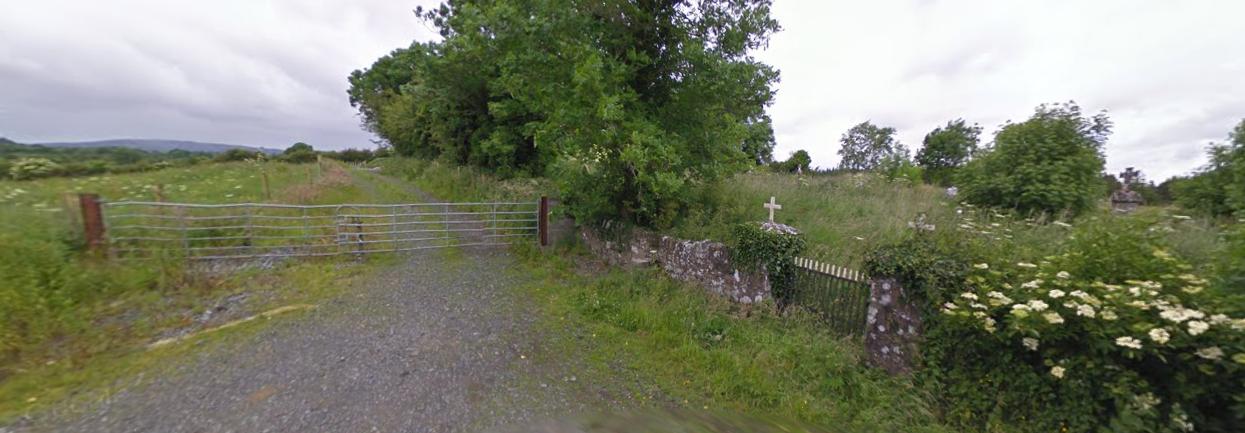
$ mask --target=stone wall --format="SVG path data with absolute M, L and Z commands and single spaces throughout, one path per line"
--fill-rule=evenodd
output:
M 732 264 L 728 247 L 723 244 L 706 240 L 692 241 L 657 235 L 643 229 L 632 229 L 624 239 L 610 240 L 594 230 L 581 227 L 580 236 L 591 253 L 610 265 L 626 267 L 657 265 L 674 279 L 695 283 L 712 293 L 726 297 L 732 301 L 748 304 L 760 302 L 771 297 L 770 285 L 765 273 L 739 269 Z
M 881 277 L 870 279 L 870 296 L 865 327 L 864 340 L 868 364 L 884 369 L 891 374 L 905 374 L 911 372 L 916 366 L 922 329 L 920 314 L 912 299 L 907 296 L 902 286 L 894 278 Z

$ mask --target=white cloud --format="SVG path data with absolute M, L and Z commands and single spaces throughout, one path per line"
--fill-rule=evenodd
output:
M 1037 103 L 1077 100 L 1086 111 L 1109 109 L 1117 129 L 1107 148 L 1109 170 L 1135 165 L 1157 179 L 1188 171 L 1202 162 L 1202 147 L 1210 140 L 1221 140 L 1245 112 L 1245 34 L 1238 17 L 1245 16 L 1245 2 L 1140 0 L 1076 1 L 776 1 L 773 12 L 785 28 L 759 57 L 779 67 L 784 77 L 773 109 L 780 158 L 799 148 L 808 149 L 818 166 L 835 166 L 838 136 L 852 125 L 867 120 L 899 129 L 901 141 L 916 149 L 926 131 L 958 116 L 986 127 L 987 136 L 1003 121 L 1025 119 Z M 0 1 L 0 135 L 27 141 L 152 137 L 232 142 L 279 147 L 298 140 L 329 148 L 367 145 L 372 136 L 361 130 L 345 95 L 347 74 L 414 40 L 436 37 L 411 11 L 417 4 L 432 5 L 438 1 L 336 0 L 241 0 L 195 1 L 125 0 L 102 2 L 64 0 Z

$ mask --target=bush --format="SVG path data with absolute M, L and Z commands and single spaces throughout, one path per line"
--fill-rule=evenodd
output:
M 997 207 L 1013 208 L 1025 213 L 1036 212 L 1054 213 L 1067 210 L 1074 214 L 1090 209 L 1106 191 L 1100 177 L 1104 164 L 1102 149 L 1112 125 L 1104 113 L 1085 118 L 1075 103 L 1038 106 L 1033 116 L 1025 122 L 1005 125 L 996 135 L 994 148 L 967 164 L 956 177 L 963 199 L 969 203 Z
M 15 180 L 26 180 L 52 176 L 61 170 L 61 166 L 50 160 L 45 158 L 22 158 L 13 161 L 9 168 L 9 174 Z
M 971 429 L 1031 431 L 1239 431 L 1245 421 L 1245 403 L 1239 392 L 1245 382 L 1245 324 L 1239 303 L 1212 294 L 1209 281 L 1191 273 L 1192 267 L 1173 255 L 1158 237 L 1149 235 L 1142 225 L 1103 221 L 1076 228 L 1057 254 L 1026 261 L 1006 258 L 1007 242 L 973 242 L 953 233 L 930 234 L 877 250 L 869 261 L 869 273 L 895 275 L 921 299 L 926 328 L 922 370 L 917 374 L 924 386 L 943 397 L 946 421 Z
M 785 226 L 768 223 L 743 223 L 735 225 L 732 234 L 732 259 L 741 265 L 764 270 L 768 276 L 775 299 L 782 305 L 788 297 L 795 281 L 795 269 L 794 260 L 807 246 L 801 234 Z
M 230 149 L 217 155 L 212 159 L 216 162 L 230 162 L 243 161 L 262 158 L 262 153 L 238 148 Z
M 300 163 L 306 163 L 315 162 L 317 159 L 317 154 L 315 151 L 307 150 L 295 150 L 295 151 L 283 153 L 280 158 L 281 159 L 287 162 L 299 164 Z

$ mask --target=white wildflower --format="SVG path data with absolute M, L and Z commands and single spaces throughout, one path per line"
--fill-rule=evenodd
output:
M 1025 262 L 1020 262 L 1016 264 L 1018 267 L 1031 269 L 1037 267 L 1037 265 L 1031 263 Z
M 1068 279 L 1071 277 L 1070 273 L 1069 273 L 1065 271 L 1061 271 L 1056 274 L 1057 279 L 1058 278 L 1063 279 Z
M 1043 301 L 1038 299 L 1030 300 L 1027 305 L 1032 311 L 1039 312 L 1046 310 L 1048 308 L 1048 304 Z
M 1048 292 L 1048 296 L 1051 298 L 1055 299 L 1063 297 L 1065 294 L 1065 292 L 1061 290 L 1057 289 L 1053 289 Z
M 1200 334 L 1204 332 L 1209 329 L 1209 324 L 1205 322 L 1198 320 L 1189 321 L 1187 325 L 1189 334 L 1195 336 Z
M 1084 300 L 1090 296 L 1085 292 L 1081 290 L 1075 290 L 1071 292 L 1070 291 L 1069 295 L 1076 298 Z
M 1081 305 L 1076 308 L 1076 315 L 1091 318 L 1095 317 L 1095 310 L 1091 306 L 1087 305 Z
M 1052 324 L 1059 324 L 1064 323 L 1064 319 L 1058 313 L 1051 311 L 1043 314 L 1043 318 L 1048 322 Z
M 1135 300 L 1127 303 L 1127 305 L 1140 309 L 1144 310 L 1149 309 L 1150 305 L 1143 301 L 1139 300 Z
M 1209 320 L 1212 325 L 1223 325 L 1231 322 L 1231 319 L 1227 315 L 1223 314 L 1215 314 L 1210 316 Z
M 993 318 L 987 317 L 983 319 L 984 325 L 984 329 L 988 332 L 993 333 L 997 330 L 996 326 L 996 322 Z
M 971 302 L 970 307 L 974 309 L 985 310 L 989 308 L 985 305 L 980 303 L 972 303 Z
M 1191 285 L 1192 286 L 1187 286 L 1181 289 L 1183 292 L 1191 294 L 1196 294 L 1201 292 L 1201 291 L 1205 288 L 1201 286 Z
M 1041 283 L 1043 283 L 1043 281 L 1039 279 L 1035 279 L 1025 283 L 1023 283 L 1021 287 L 1025 289 L 1034 289 L 1038 288 Z
M 1039 346 L 1039 340 L 1035 338 L 1029 337 L 1024 337 L 1021 344 L 1029 350 L 1034 351 L 1038 350 Z
M 996 291 L 992 291 L 986 294 L 990 298 L 988 302 L 992 305 L 997 306 L 1013 303 L 1012 299 L 1001 293 Z
M 1065 373 L 1065 368 L 1061 366 L 1055 366 L 1051 368 L 1050 372 L 1052 376 L 1062 379 Z
M 1150 330 L 1148 334 L 1151 340 L 1159 344 L 1164 344 L 1170 339 L 1170 335 L 1168 331 L 1162 328 L 1155 328 Z
M 960 294 L 960 297 L 963 298 L 971 300 L 979 300 L 978 296 L 974 293 L 969 292 L 965 292 Z
M 1053 224 L 1058 226 L 1065 227 L 1072 227 L 1072 225 L 1061 221 L 1057 221 L 1053 222 Z
M 1212 360 L 1217 360 L 1221 358 L 1224 354 L 1223 350 L 1215 345 L 1211 347 L 1203 348 L 1196 351 L 1195 354 L 1200 357 L 1205 359 Z
M 977 263 L 979 264 L 974 264 L 973 267 L 977 269 L 988 269 L 989 265 L 986 263 Z
M 1103 320 L 1112 321 L 1119 319 L 1117 315 L 1113 310 L 1109 309 L 1105 309 L 1101 312 L 1100 316 Z
M 1129 336 L 1123 336 L 1115 339 L 1115 344 L 1119 346 L 1134 349 L 1141 349 L 1142 345 L 1141 341 L 1133 337 Z

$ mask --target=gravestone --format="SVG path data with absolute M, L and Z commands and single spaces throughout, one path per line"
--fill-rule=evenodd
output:
M 916 366 L 917 358 L 922 330 L 920 314 L 913 299 L 909 298 L 897 280 L 889 277 L 874 277 L 869 282 L 870 296 L 864 335 L 867 362 L 871 365 L 882 369 L 893 375 L 910 373 Z
M 1112 205 L 1112 209 L 1116 212 L 1125 213 L 1129 213 L 1137 209 L 1144 201 L 1138 192 L 1131 190 L 1127 183 L 1119 190 L 1113 192 L 1110 198 Z

